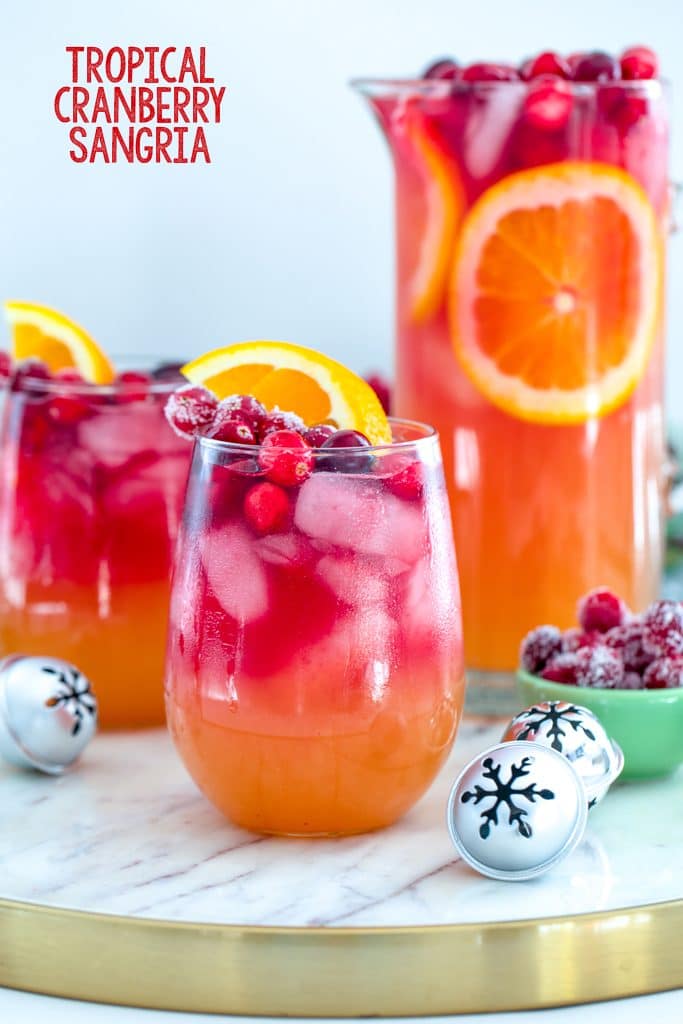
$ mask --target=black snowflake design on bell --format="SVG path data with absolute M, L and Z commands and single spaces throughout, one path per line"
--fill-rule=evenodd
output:
M 563 741 L 568 737 L 567 727 L 575 732 L 582 732 L 589 740 L 595 740 L 595 730 L 589 727 L 590 718 L 595 718 L 584 713 L 588 710 L 566 702 L 558 701 L 550 701 L 530 707 L 518 714 L 513 721 L 521 727 L 516 733 L 515 738 L 520 740 L 535 739 L 545 725 L 545 733 L 551 741 L 551 746 L 560 752 L 564 750 Z
M 530 757 L 524 757 L 519 765 L 513 763 L 510 768 L 509 778 L 507 782 L 500 779 L 501 764 L 495 764 L 490 756 L 483 761 L 483 777 L 493 783 L 494 789 L 486 789 L 477 783 L 473 790 L 466 790 L 461 797 L 463 804 L 473 800 L 475 805 L 489 798 L 494 799 L 491 807 L 481 812 L 480 816 L 483 820 L 479 832 L 482 839 L 488 839 L 492 825 L 498 826 L 498 812 L 501 806 L 506 806 L 508 810 L 508 821 L 510 826 L 517 825 L 517 832 L 526 839 L 532 837 L 532 828 L 525 819 L 528 815 L 528 811 L 514 802 L 514 797 L 520 797 L 532 803 L 538 798 L 544 800 L 553 800 L 556 794 L 548 788 L 538 789 L 536 783 L 529 783 L 526 787 L 515 788 L 515 783 L 522 778 L 529 775 Z

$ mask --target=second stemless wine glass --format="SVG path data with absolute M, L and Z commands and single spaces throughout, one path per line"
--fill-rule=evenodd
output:
M 189 443 L 175 435 L 164 418 L 164 402 L 178 384 L 177 373 L 170 380 L 100 386 L 37 378 L 24 374 L 6 391 L 0 443 L 0 643 L 2 654 L 16 653 L 59 656 L 77 665 L 92 681 L 98 697 L 100 725 L 109 729 L 161 724 L 164 718 L 163 673 L 172 555 L 190 459 Z
M 388 825 L 406 812 L 428 787 L 451 747 L 461 715 L 464 685 L 459 598 L 451 529 L 438 440 L 432 429 L 402 420 L 392 424 L 395 443 L 386 447 L 346 449 L 332 457 L 320 449 L 312 452 L 313 472 L 303 484 L 284 492 L 261 480 L 256 449 L 202 438 L 196 442 L 174 576 L 166 683 L 168 721 L 175 743 L 190 773 L 207 797 L 236 824 L 260 832 L 296 835 L 352 834 Z M 264 536 L 252 527 L 244 509 L 258 497 L 283 502 L 277 530 Z

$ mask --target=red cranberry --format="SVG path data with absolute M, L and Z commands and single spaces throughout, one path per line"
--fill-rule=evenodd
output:
M 658 74 L 658 58 L 653 50 L 644 46 L 635 46 L 624 50 L 620 58 L 621 75 L 624 80 L 643 80 L 656 78 Z
M 130 370 L 132 371 L 124 371 L 119 374 L 116 382 L 117 386 L 116 398 L 119 403 L 125 404 L 143 400 L 148 396 L 151 382 L 150 375 L 144 372 Z
M 391 409 L 391 387 L 387 380 L 380 374 L 375 373 L 365 377 L 366 381 L 375 393 L 386 415 L 390 415 Z
M 568 55 L 565 59 L 570 71 L 572 79 L 574 76 L 574 72 L 578 63 L 587 55 L 583 52 L 576 51 Z
M 38 382 L 52 379 L 52 375 L 47 365 L 40 360 L 31 358 L 22 361 L 16 365 L 11 385 L 13 390 L 21 390 L 25 389 L 36 396 L 44 394 L 44 390 L 39 387 Z
M 652 660 L 652 655 L 645 647 L 645 628 L 641 621 L 634 620 L 613 628 L 602 637 L 603 641 L 621 657 L 627 672 L 642 673 Z
M 251 527 L 258 533 L 262 535 L 273 533 L 279 531 L 286 525 L 289 515 L 289 499 L 285 491 L 280 487 L 268 481 L 254 485 L 247 493 L 244 500 L 244 512 L 245 518 Z
M 648 97 L 635 91 L 633 87 L 625 88 L 619 85 L 602 87 L 598 97 L 599 107 L 603 115 L 615 126 L 622 137 L 626 135 L 632 126 L 648 113 L 649 106 Z
M 644 643 L 646 648 L 654 657 L 659 658 L 683 655 L 683 604 L 672 600 L 660 600 L 649 606 L 642 618 L 644 629 Z
M 422 496 L 424 487 L 422 465 L 416 460 L 410 462 L 395 474 L 387 478 L 385 482 L 387 489 L 393 494 L 405 500 L 419 500 Z
M 624 678 L 624 666 L 622 661 L 615 651 L 603 644 L 598 645 L 581 648 L 575 655 L 577 663 L 576 672 L 577 685 L 599 689 L 609 689 L 617 687 Z
M 234 411 L 238 412 L 248 420 L 255 436 L 258 436 L 263 421 L 267 414 L 267 410 L 257 399 L 250 395 L 232 395 L 222 400 L 219 404 L 218 410 L 221 414 L 225 411 Z
M 276 409 L 265 414 L 260 424 L 258 436 L 261 443 L 271 433 L 282 430 L 293 431 L 303 435 L 306 429 L 304 421 L 296 414 L 292 412 L 284 412 Z
M 541 677 L 547 680 L 568 685 L 577 685 L 577 670 L 578 666 L 576 653 L 562 653 L 555 656 L 540 672 Z
M 312 451 L 298 432 L 290 430 L 279 430 L 268 434 L 263 441 L 258 458 L 259 463 L 269 480 L 286 487 L 295 486 L 304 482 L 313 470 L 313 458 Z
M 423 73 L 423 78 L 441 80 L 454 80 L 458 78 L 460 71 L 459 65 L 451 58 L 442 58 L 429 65 Z
M 563 652 L 575 652 L 584 647 L 594 646 L 601 641 L 603 635 L 595 631 L 586 632 L 578 628 L 572 628 L 565 631 L 562 637 L 562 648 Z
M 54 376 L 56 381 L 72 384 L 83 384 L 85 381 L 82 375 L 77 369 L 70 367 L 66 367 L 57 371 Z
M 510 65 L 490 63 L 476 63 L 468 66 L 463 70 L 461 77 L 463 81 L 472 82 L 499 81 L 515 81 L 520 78 L 516 69 Z
M 537 80 L 530 85 L 524 100 L 523 113 L 527 120 L 536 127 L 551 131 L 561 129 L 568 121 L 573 105 L 573 94 L 570 84 L 561 79 L 545 77 Z
M 334 434 L 335 428 L 331 424 L 317 424 L 307 429 L 304 433 L 304 438 L 311 448 L 318 448 L 322 446 L 326 440 Z
M 626 608 L 621 599 L 605 588 L 598 588 L 586 594 L 579 602 L 578 609 L 578 621 L 585 632 L 595 631 L 603 633 L 614 627 L 622 624 L 626 616 Z
M 170 425 L 179 436 L 190 438 L 194 437 L 210 424 L 213 420 L 218 404 L 216 397 L 205 388 L 197 385 L 187 384 L 174 392 L 168 399 L 165 406 L 165 415 Z
M 360 432 L 348 429 L 335 431 L 323 444 L 320 450 L 326 452 L 330 450 L 339 451 L 347 449 L 347 453 L 319 457 L 316 463 L 316 468 L 323 471 L 330 472 L 362 473 L 369 472 L 375 464 L 374 456 L 370 453 L 364 454 L 358 450 L 371 446 L 368 438 Z
M 256 438 L 250 421 L 243 415 L 237 411 L 221 410 L 220 405 L 212 422 L 206 433 L 207 437 L 228 443 L 251 445 L 256 444 Z
M 72 394 L 59 394 L 51 397 L 48 404 L 48 415 L 54 422 L 66 425 L 72 425 L 88 417 L 93 411 L 90 403 L 82 395 Z
M 643 678 L 644 687 L 648 689 L 677 688 L 683 686 L 683 658 L 662 657 L 652 662 L 645 672 Z
M 618 80 L 620 76 L 620 68 L 618 63 L 611 55 L 598 51 L 594 51 L 583 55 L 573 67 L 573 77 L 576 82 L 605 82 Z
M 176 382 L 181 383 L 184 379 L 181 372 L 184 362 L 164 362 L 155 367 L 151 374 L 154 380 L 160 382 Z
M 556 626 L 544 625 L 531 630 L 523 639 L 520 651 L 520 662 L 523 669 L 533 674 L 537 674 L 562 650 L 562 636 L 560 631 Z
M 0 350 L 0 380 L 7 379 L 11 376 L 13 364 L 12 357 L 6 352 Z
M 545 75 L 553 75 L 567 79 L 571 77 L 571 71 L 568 62 L 559 55 L 551 51 L 546 51 L 533 58 L 530 59 L 524 63 L 520 71 L 521 77 L 526 80 L 532 79 Z

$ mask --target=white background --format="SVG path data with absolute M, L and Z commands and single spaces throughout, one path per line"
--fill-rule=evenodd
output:
M 51 303 L 79 320 L 113 352 L 148 351 L 184 356 L 221 344 L 253 337 L 283 338 L 320 348 L 360 369 L 390 365 L 392 344 L 393 260 L 392 183 L 388 153 L 363 102 L 348 89 L 346 80 L 357 74 L 413 74 L 433 57 L 450 52 L 463 61 L 487 58 L 517 60 L 540 48 L 613 50 L 641 41 L 654 46 L 679 98 L 683 96 L 683 6 L 676 0 L 408 0 L 122 0 L 101 5 L 81 0 L 1 0 L 0 47 L 0 295 Z M 207 45 L 209 73 L 227 87 L 223 124 L 209 129 L 212 166 L 77 166 L 68 159 L 67 126 L 58 124 L 51 106 L 56 89 L 70 79 L 65 45 Z M 671 244 L 669 395 L 674 407 L 677 382 L 683 382 L 683 288 L 683 237 Z M 674 114 L 673 175 L 683 179 L 683 99 Z

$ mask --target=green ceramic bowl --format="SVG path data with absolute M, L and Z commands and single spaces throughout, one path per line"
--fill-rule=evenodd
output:
M 675 770 L 683 761 L 683 688 L 648 690 L 614 690 L 579 687 L 549 681 L 520 669 L 517 674 L 518 691 L 525 707 L 547 700 L 563 700 L 589 708 L 598 718 L 610 737 L 618 743 L 624 753 L 624 766 L 622 778 L 644 778 L 665 775 Z

